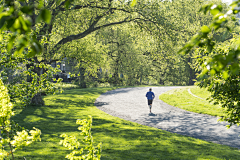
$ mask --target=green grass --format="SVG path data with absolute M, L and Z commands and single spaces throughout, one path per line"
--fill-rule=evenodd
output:
M 55 87 L 60 88 L 58 89 L 62 88 L 63 90 L 74 89 L 81 88 L 79 86 L 71 83 L 62 82 L 60 83 L 56 84 L 58 83 L 54 83 Z
M 76 120 L 87 118 L 87 115 L 93 115 L 93 125 L 92 132 L 95 144 L 102 142 L 102 160 L 174 160 L 178 160 L 182 159 L 187 160 L 197 160 L 210 159 L 214 160 L 227 159 L 238 159 L 240 155 L 239 150 L 234 148 L 180 135 L 154 128 L 145 126 L 118 118 L 109 115 L 97 109 L 94 105 L 95 99 L 102 93 L 112 89 L 110 88 L 92 88 L 88 89 L 80 89 L 66 90 L 62 94 L 47 96 L 44 99 L 47 105 L 40 107 L 32 106 L 22 110 L 20 114 L 16 115 L 13 119 L 19 123 L 22 126 L 28 129 L 32 129 L 34 126 L 42 131 L 42 141 L 34 143 L 30 146 L 16 152 L 17 159 L 22 160 L 24 156 L 28 160 L 63 160 L 64 158 L 70 151 L 58 144 L 62 138 L 58 137 L 63 133 L 72 134 L 78 136 L 79 132 L 77 129 Z
M 218 105 L 214 105 L 206 100 L 210 95 L 210 94 L 207 90 L 198 88 L 199 87 L 194 86 L 194 87 L 185 87 L 171 90 L 160 95 L 159 98 L 160 99 L 165 102 L 171 105 L 185 110 L 202 114 L 206 114 L 214 116 L 222 116 L 225 114 L 223 108 Z M 193 94 L 199 97 L 204 98 L 202 99 L 195 97 L 188 92 L 188 89 L 190 89 Z
M 197 96 L 202 98 L 205 99 L 209 98 L 211 94 L 212 93 L 208 92 L 206 88 L 202 88 L 194 86 L 195 87 L 189 87 L 192 93 Z

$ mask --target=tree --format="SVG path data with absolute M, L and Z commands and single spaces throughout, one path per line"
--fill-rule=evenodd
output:
M 52 62 L 59 61 L 65 57 L 68 57 L 68 52 L 65 53 L 64 46 L 72 42 L 83 38 L 97 30 L 110 26 L 136 21 L 147 20 L 138 13 L 139 8 L 144 7 L 144 6 L 137 4 L 138 7 L 131 7 L 128 2 L 124 2 L 108 0 L 100 1 L 96 0 L 88 1 L 80 1 L 76 0 L 72 2 L 68 0 L 60 1 L 62 0 L 54 1 L 55 0 L 47 1 L 39 0 L 41 1 L 19 1 L 7 1 L 2 3 L 6 9 L 1 16 L 1 24 L 0 28 L 4 29 L 7 25 L 7 31 L 11 30 L 11 32 L 19 31 L 22 36 L 18 37 L 15 34 L 11 35 L 7 48 L 9 52 L 15 52 L 13 58 L 17 57 L 21 60 L 27 60 L 31 61 L 31 65 L 26 65 L 28 71 L 30 69 L 38 75 L 40 75 L 46 71 L 38 66 L 40 64 L 51 64 Z M 35 99 L 41 102 L 41 94 L 34 94 Z M 108 21 L 112 17 L 120 17 L 117 21 L 112 20 Z M 27 53 L 21 54 L 28 45 L 30 48 L 24 51 Z M 38 23 L 41 19 L 45 22 Z M 12 8 L 8 12 L 8 7 Z M 41 47 L 40 41 L 44 47 Z M 19 42 L 15 45 L 15 41 Z M 30 83 L 33 78 L 31 78 L 29 82 Z
M 201 72 L 198 77 L 199 81 L 198 85 L 201 87 L 207 87 L 211 94 L 210 101 L 214 101 L 215 104 L 220 104 L 227 111 L 227 115 L 222 117 L 220 120 L 226 121 L 230 123 L 229 127 L 234 124 L 239 124 L 240 120 L 240 112 L 239 108 L 240 104 L 239 99 L 239 75 L 240 71 L 239 66 L 239 55 L 240 51 L 239 34 L 239 25 L 235 16 L 239 11 L 236 7 L 238 6 L 240 1 L 236 1 L 231 4 L 231 8 L 226 12 L 223 11 L 221 5 L 217 5 L 212 3 L 204 5 L 201 9 L 205 14 L 209 12 L 213 15 L 213 20 L 209 26 L 204 25 L 201 29 L 180 51 L 186 53 L 192 50 L 196 46 L 195 50 L 196 50 L 198 61 L 198 68 Z M 223 35 L 221 39 L 226 40 L 221 43 L 216 43 L 210 33 L 215 33 L 219 30 L 223 30 L 227 33 Z M 226 39 L 226 34 L 237 32 L 232 39 Z
M 150 64 L 148 64 L 148 60 L 147 56 L 143 55 L 144 51 L 148 50 L 146 43 L 149 42 L 143 42 L 144 40 L 140 33 L 138 29 L 134 28 L 134 24 L 125 24 L 120 27 L 115 26 L 108 29 L 102 30 L 98 32 L 99 36 L 102 37 L 102 41 L 108 46 L 108 53 L 107 51 L 109 67 L 105 68 L 110 73 L 112 73 L 112 77 L 110 79 L 110 83 L 117 85 L 130 85 L 141 84 L 148 76 L 148 72 L 150 69 Z
M 73 73 L 71 73 L 77 75 L 74 77 L 79 77 L 74 81 L 77 81 L 80 86 L 80 87 L 85 88 L 87 87 L 86 81 L 85 79 L 88 75 L 93 77 L 97 77 L 97 73 L 99 68 L 103 66 L 106 62 L 105 59 L 105 55 L 107 51 L 107 47 L 106 46 L 101 43 L 103 42 L 98 41 L 98 37 L 94 34 L 92 34 L 87 37 L 80 39 L 68 44 L 65 49 L 68 54 L 68 60 L 72 62 L 72 67 L 74 67 Z
M 69 56 L 69 52 L 65 50 L 69 44 L 74 41 L 79 40 L 91 34 L 96 31 L 107 27 L 125 23 L 141 21 L 149 21 L 142 15 L 141 15 L 140 11 L 148 7 L 147 2 L 137 4 L 133 7 L 129 6 L 130 2 L 124 1 L 101 0 L 83 1 L 76 0 L 70 4 L 68 0 L 62 1 L 61 0 L 57 1 L 52 0 L 47 2 L 40 1 L 44 9 L 40 11 L 33 7 L 32 9 L 30 5 L 35 3 L 35 1 L 21 2 L 21 5 L 28 9 L 28 12 L 32 11 L 31 19 L 33 20 L 31 26 L 32 31 L 36 36 L 36 41 L 42 41 L 43 46 L 41 54 L 34 55 L 34 64 L 38 64 L 42 63 L 46 64 L 50 64 L 53 62 L 60 61 L 64 58 Z M 35 20 L 40 19 L 37 17 L 43 17 L 48 23 L 35 24 Z M 39 67 L 35 66 L 33 71 L 40 75 L 43 70 L 39 69 Z M 37 94 L 38 98 L 35 99 L 41 99 L 41 96 Z M 37 46 L 36 50 L 41 47 Z M 48 12 L 47 16 L 43 16 Z M 119 17 L 116 20 L 115 17 Z M 48 14 L 51 13 L 51 16 Z M 65 7 L 67 4 L 67 8 Z
M 195 82 L 192 80 L 196 78 L 195 73 L 196 75 L 195 69 L 192 67 L 195 62 L 193 56 L 193 52 L 189 52 L 188 54 L 184 55 L 177 55 L 177 51 L 195 34 L 195 31 L 201 28 L 201 25 L 208 25 L 212 19 L 212 16 L 209 14 L 205 15 L 204 13 L 198 11 L 201 5 L 208 3 L 203 0 L 177 0 L 175 1 L 165 1 L 160 3 L 157 1 L 150 1 L 155 5 L 151 5 L 150 12 L 146 10 L 142 10 L 142 14 L 149 19 L 152 23 L 147 22 L 143 23 L 137 22 L 138 26 L 146 31 L 154 37 L 156 48 L 154 52 L 148 53 L 152 60 L 154 65 L 153 72 L 159 71 L 158 82 L 162 84 L 166 81 L 166 83 L 181 85 L 184 84 L 192 85 Z M 218 36 L 223 34 L 223 31 L 219 31 L 213 35 L 218 42 L 219 40 Z M 218 4 L 221 4 L 221 1 L 214 1 Z M 226 39 L 232 36 L 230 35 L 226 35 Z M 227 8 L 223 5 L 223 9 Z

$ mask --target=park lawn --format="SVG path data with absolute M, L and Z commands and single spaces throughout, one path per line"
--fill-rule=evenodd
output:
M 197 96 L 202 98 L 205 99 L 209 98 L 211 94 L 212 93 L 208 92 L 206 88 L 202 88 L 195 86 L 191 86 L 193 87 L 189 87 L 192 93 Z
M 114 88 L 89 88 L 87 89 L 79 89 L 67 90 L 60 94 L 47 96 L 44 98 L 46 105 L 41 107 L 31 106 L 23 110 L 13 118 L 16 121 L 22 126 L 28 129 L 32 129 L 34 126 L 42 131 L 42 142 L 36 142 L 22 150 L 18 150 L 15 154 L 19 160 L 24 157 L 28 160 L 63 160 L 64 158 L 70 151 L 58 144 L 63 139 L 59 136 L 64 133 L 71 135 L 75 135 L 80 137 L 77 129 L 76 120 L 87 118 L 87 114 L 93 116 L 93 124 L 92 131 L 95 145 L 102 141 L 102 160 L 147 160 L 157 160 L 161 159 L 166 160 L 175 160 L 179 159 L 190 160 L 194 159 L 199 160 L 210 159 L 214 160 L 227 159 L 237 159 L 240 157 L 240 153 L 238 149 L 201 140 L 177 134 L 127 121 L 116 117 L 111 116 L 97 109 L 94 105 L 95 100 L 100 94 Z
M 166 103 L 179 108 L 189 111 L 202 114 L 206 114 L 214 116 L 220 116 L 218 117 L 225 115 L 225 113 L 221 106 L 217 105 L 214 105 L 206 100 L 210 95 L 210 94 L 207 90 L 203 89 L 201 89 L 195 86 L 191 86 L 191 87 L 185 87 L 174 89 L 164 93 L 159 96 L 159 99 L 165 102 Z M 195 97 L 188 92 L 188 89 L 190 88 L 191 93 L 199 97 L 204 98 L 202 99 Z
M 74 89 L 81 88 L 79 86 L 71 83 L 62 82 L 58 83 L 54 83 L 54 86 L 58 88 L 59 90 L 60 88 L 64 90 L 70 89 Z

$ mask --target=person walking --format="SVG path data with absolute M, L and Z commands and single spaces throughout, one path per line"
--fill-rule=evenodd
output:
M 71 75 L 67 74 L 67 78 L 69 83 L 71 82 L 70 76 Z
M 154 93 L 153 93 L 151 88 L 150 87 L 149 92 L 146 93 L 146 96 L 148 101 L 148 105 L 150 109 L 150 113 L 151 113 L 152 105 L 153 100 L 155 97 Z

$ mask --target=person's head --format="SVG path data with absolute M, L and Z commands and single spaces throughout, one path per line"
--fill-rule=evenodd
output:
M 150 89 L 149 87 L 149 91 L 152 91 L 151 87 Z

